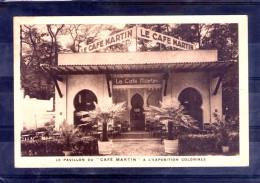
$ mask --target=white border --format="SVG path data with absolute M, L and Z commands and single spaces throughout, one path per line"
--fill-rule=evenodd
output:
M 43 167 L 47 168 L 52 167 L 60 168 L 58 167 L 224 167 L 245 166 L 249 166 L 249 110 L 248 87 L 248 19 L 246 15 L 220 15 L 218 16 L 99 16 L 85 17 L 79 16 L 75 17 L 15 17 L 14 20 L 14 111 L 15 133 L 14 137 L 15 141 L 15 167 L 24 168 L 34 167 L 36 168 Z M 240 155 L 236 156 L 170 156 L 142 157 L 144 156 L 132 157 L 126 156 L 122 158 L 137 158 L 137 161 L 116 161 L 117 156 L 104 157 L 100 156 L 94 157 L 72 157 L 69 159 L 77 159 L 84 158 L 86 161 L 70 161 L 72 162 L 63 161 L 63 157 L 22 157 L 20 155 L 20 131 L 22 128 L 21 119 L 22 115 L 20 109 L 21 99 L 16 91 L 20 91 L 20 24 L 48 24 L 122 24 L 129 23 L 133 24 L 152 23 L 239 23 L 239 100 L 240 122 Z M 178 158 L 179 161 L 148 161 L 154 158 Z M 182 158 L 205 158 L 205 161 L 182 161 Z M 112 158 L 105 161 L 101 161 L 101 158 Z M 57 162 L 57 158 L 62 160 Z M 147 161 L 142 161 L 144 157 Z M 88 161 L 88 159 L 92 160 L 94 161 Z

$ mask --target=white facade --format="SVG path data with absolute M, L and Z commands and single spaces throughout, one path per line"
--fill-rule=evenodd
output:
M 70 124 L 74 124 L 74 115 L 75 107 L 73 102 L 77 93 L 85 89 L 93 92 L 96 96 L 99 104 L 115 101 L 115 92 L 126 98 L 128 111 L 123 120 L 130 121 L 131 99 L 135 94 L 139 94 L 143 99 L 145 108 L 147 105 L 147 100 L 151 93 L 155 91 L 159 94 L 162 101 L 172 98 L 178 99 L 179 96 L 182 91 L 187 88 L 193 88 L 200 93 L 202 100 L 201 108 L 202 112 L 203 124 L 213 122 L 212 114 L 216 111 L 221 115 L 222 113 L 222 90 L 221 83 L 215 96 L 214 93 L 219 78 L 214 75 L 217 72 L 209 71 L 198 71 L 194 70 L 192 71 L 170 72 L 168 79 L 166 96 L 164 96 L 165 85 L 165 81 L 163 78 L 163 73 L 139 73 L 131 74 L 131 71 L 127 74 L 111 74 L 111 78 L 123 78 L 128 77 L 132 78 L 145 77 L 156 77 L 162 80 L 160 84 L 138 84 L 114 85 L 110 79 L 109 83 L 112 96 L 109 98 L 106 76 L 105 74 L 85 74 L 63 75 L 63 81 L 58 83 L 63 96 L 61 98 L 56 90 L 56 128 L 64 119 Z M 63 54 L 59 55 L 59 65 L 80 65 L 105 64 L 128 64 L 129 62 L 137 64 L 139 62 L 144 64 L 148 62 L 150 57 L 152 63 L 181 63 L 179 62 L 190 63 L 207 62 L 217 61 L 217 52 L 214 50 L 207 51 L 203 50 L 198 50 L 196 51 L 177 51 L 157 53 L 149 52 L 140 52 L 146 56 L 141 58 L 139 53 L 102 53 L 70 54 Z M 159 56 L 163 54 L 166 61 L 161 60 L 164 58 Z

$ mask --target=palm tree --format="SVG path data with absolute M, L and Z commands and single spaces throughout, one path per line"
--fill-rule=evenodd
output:
M 172 140 L 177 138 L 177 134 L 173 134 L 172 132 L 172 128 L 173 124 L 183 128 L 187 130 L 193 129 L 195 130 L 199 130 L 199 128 L 194 123 L 198 122 L 189 115 L 187 113 L 184 108 L 184 106 L 179 103 L 180 102 L 175 99 L 170 99 L 172 100 L 167 100 L 163 102 L 160 102 L 160 106 L 159 107 L 153 106 L 148 107 L 146 110 L 146 117 L 153 119 L 166 120 L 168 121 L 168 140 Z
M 93 121 L 101 122 L 102 124 L 102 137 L 101 141 L 108 141 L 107 130 L 107 126 L 109 122 L 116 118 L 120 118 L 123 114 L 126 109 L 125 104 L 125 102 L 122 103 L 116 104 L 114 104 L 112 103 L 104 105 L 101 106 L 101 105 L 94 103 L 95 105 L 95 109 L 91 111 L 87 112 L 88 116 L 88 117 L 82 119 L 82 120 L 87 121 Z

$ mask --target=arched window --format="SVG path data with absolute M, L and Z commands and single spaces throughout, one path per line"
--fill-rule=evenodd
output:
M 148 108 L 150 106 L 159 106 L 160 98 L 159 94 L 155 93 L 151 93 L 148 97 L 147 100 L 147 104 Z
M 77 112 L 78 111 L 89 111 L 95 109 L 94 101 L 95 102 L 97 103 L 97 98 L 95 94 L 92 91 L 85 89 L 77 93 L 74 99 L 74 106 Z
M 121 94 L 119 94 L 115 96 L 114 100 L 116 104 L 124 102 L 127 102 L 127 97 L 126 99 L 125 95 Z

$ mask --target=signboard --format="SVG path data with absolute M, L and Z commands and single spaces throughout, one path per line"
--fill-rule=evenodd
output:
M 161 84 L 162 82 L 162 80 L 160 78 L 156 77 L 123 77 L 121 78 L 112 78 L 112 84 L 115 85 L 130 85 L 147 84 Z
M 143 27 L 138 27 L 137 30 L 137 37 L 149 40 L 154 41 L 158 43 L 161 43 L 165 45 L 170 46 L 184 50 L 194 50 L 195 48 L 195 44 L 190 43 L 185 41 L 168 36 L 164 34 L 149 30 L 150 29 L 141 28 Z
M 140 27 L 134 27 L 129 29 L 128 29 L 115 34 L 107 38 L 100 40 L 81 48 L 79 52 L 93 52 L 106 47 L 128 40 L 132 38 L 140 38 L 153 41 L 159 43 L 169 46 L 170 46 L 183 50 L 194 50 L 196 45 L 170 36 L 147 29 Z
M 99 40 L 93 43 L 81 48 L 80 51 L 81 52 L 93 52 L 98 50 L 115 44 L 120 43 L 134 37 L 136 37 L 136 27 L 135 27 L 122 31 L 113 35 L 101 40 Z

